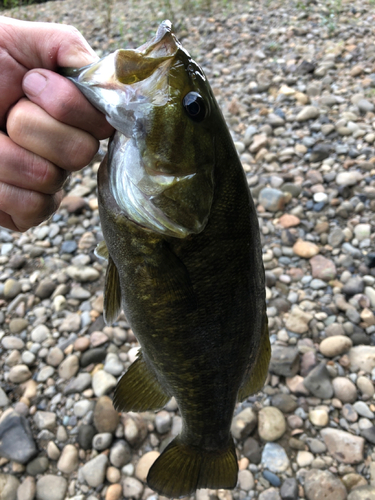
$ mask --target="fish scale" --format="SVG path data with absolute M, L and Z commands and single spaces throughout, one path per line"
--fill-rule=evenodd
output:
M 193 493 L 198 488 L 234 488 L 237 482 L 238 464 L 230 427 L 236 402 L 261 389 L 267 374 L 270 351 L 265 302 L 265 283 L 258 220 L 244 173 L 227 126 L 202 69 L 197 65 L 176 38 L 168 21 L 163 21 L 153 39 L 138 49 L 120 50 L 85 68 L 70 71 L 70 78 L 94 105 L 104 112 L 116 131 L 109 144 L 109 150 L 98 171 L 98 203 L 105 244 L 97 252 L 108 259 L 104 297 L 104 318 L 110 325 L 123 310 L 141 346 L 139 357 L 119 380 L 114 396 L 114 405 L 120 411 L 158 410 L 174 395 L 182 417 L 182 431 L 166 448 L 150 469 L 147 484 L 160 494 L 170 497 L 182 497 Z

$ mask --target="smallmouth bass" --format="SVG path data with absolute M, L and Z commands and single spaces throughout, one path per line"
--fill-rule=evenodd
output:
M 234 488 L 237 482 L 238 464 L 230 427 L 234 408 L 237 403 L 262 388 L 268 369 L 270 348 L 266 314 L 264 273 L 257 215 L 240 161 L 228 129 L 205 75 L 174 35 L 169 21 L 163 21 L 153 39 L 135 50 L 119 50 L 92 65 L 69 72 L 69 77 L 95 107 L 103 112 L 116 130 L 98 173 L 98 201 L 105 244 L 100 245 L 97 253 L 108 258 L 104 300 L 104 317 L 108 325 L 115 321 L 122 308 L 141 346 L 139 357 L 122 377 L 115 390 L 113 406 L 120 411 L 160 410 L 174 395 L 182 417 L 182 431 L 165 449 L 149 470 L 147 484 L 157 492 L 168 497 L 179 497 L 192 494 L 197 488 Z

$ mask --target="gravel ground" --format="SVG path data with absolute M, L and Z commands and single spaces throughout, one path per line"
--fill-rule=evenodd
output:
M 231 128 L 258 210 L 263 241 L 272 352 L 271 371 L 264 390 L 238 406 L 233 423 L 240 465 L 239 484 L 233 492 L 202 490 L 196 493 L 197 500 L 258 498 L 262 500 L 371 500 L 375 499 L 375 313 L 375 1 L 366 0 L 227 2 L 212 3 L 209 13 L 194 3 L 172 13 L 161 3 L 143 1 L 123 3 L 63 0 L 6 12 L 10 16 L 24 19 L 69 23 L 78 27 L 100 55 L 120 46 L 137 46 L 149 38 L 162 18 L 171 18 L 184 45 L 204 68 Z M 157 495 L 142 483 L 161 448 L 179 432 L 181 421 L 173 400 L 159 414 L 116 414 L 109 399 L 119 374 L 136 358 L 137 342 L 123 315 L 114 327 L 103 326 L 103 265 L 92 253 L 102 237 L 97 207 L 95 174 L 99 165 L 97 161 L 74 176 L 60 210 L 50 221 L 21 235 L 0 229 L 0 500 L 121 499 L 157 499 Z

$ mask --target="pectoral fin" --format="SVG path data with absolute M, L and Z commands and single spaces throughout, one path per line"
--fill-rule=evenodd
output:
M 104 240 L 103 240 L 96 247 L 94 252 L 97 257 L 103 259 L 108 260 L 109 256 L 109 254 L 107 246 Z
M 131 411 L 140 412 L 150 410 L 156 410 L 161 408 L 166 405 L 170 398 L 165 392 L 156 378 L 147 366 L 141 353 L 138 358 L 129 368 L 119 381 L 115 389 L 113 403 L 115 408 L 119 411 Z
M 106 273 L 105 281 L 104 300 L 104 309 L 103 314 L 104 320 L 107 325 L 111 325 L 118 317 L 121 311 L 121 293 L 120 282 L 118 272 L 116 267 L 113 261 L 108 254 L 108 265 Z
M 268 320 L 265 311 L 263 315 L 261 340 L 258 355 L 256 361 L 240 388 L 238 395 L 238 401 L 242 401 L 251 395 L 261 390 L 267 377 L 269 363 L 271 355 L 271 348 L 269 339 L 268 324 Z

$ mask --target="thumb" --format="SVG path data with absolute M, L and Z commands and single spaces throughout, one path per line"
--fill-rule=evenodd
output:
M 55 70 L 59 67 L 80 67 L 91 63 L 98 59 L 96 54 L 76 28 L 65 25 L 50 23 L 37 23 L 17 20 L 0 16 L 1 39 L 0 43 L 15 60 L 27 69 L 40 68 Z

